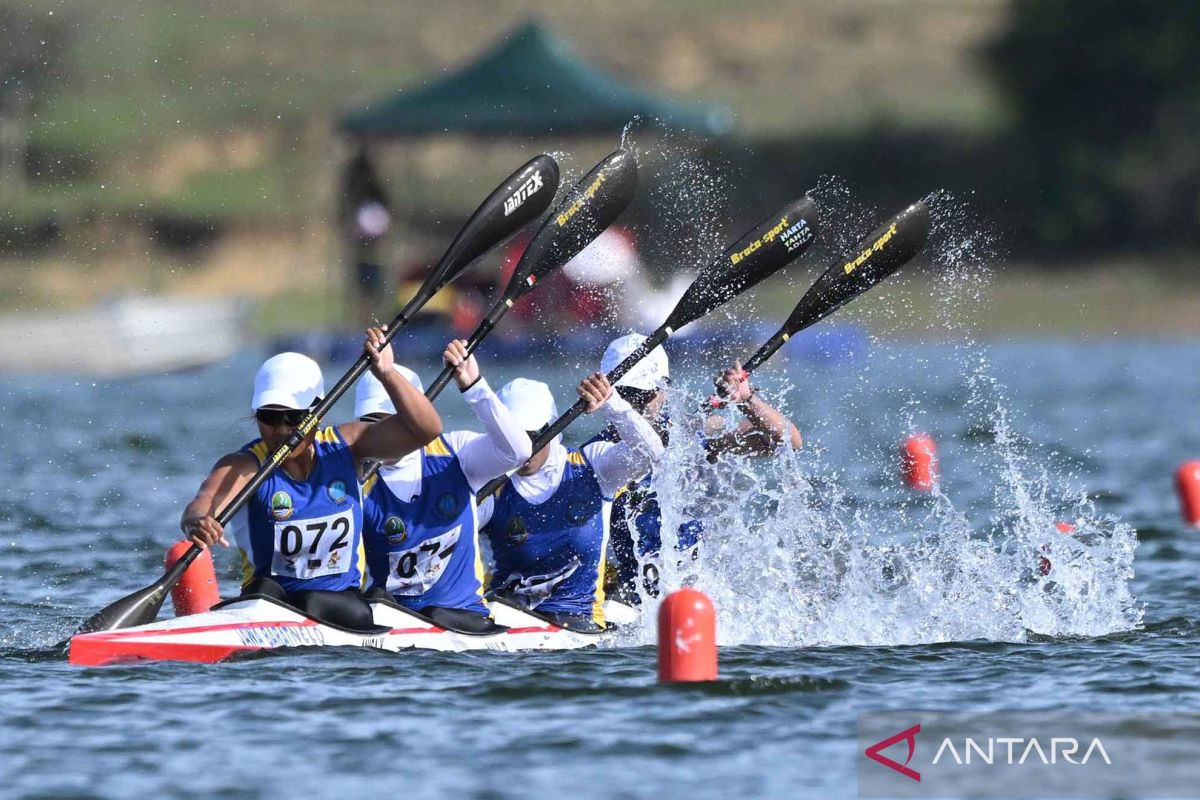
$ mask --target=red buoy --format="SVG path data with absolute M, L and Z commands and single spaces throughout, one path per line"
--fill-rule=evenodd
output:
M 910 488 L 921 491 L 931 491 L 940 479 L 936 444 L 932 437 L 925 433 L 908 436 L 902 447 L 902 472 L 904 481 Z
M 1182 516 L 1189 525 L 1200 528 L 1200 459 L 1186 462 L 1180 466 L 1176 474 L 1176 483 L 1180 501 Z
M 1051 553 L 1051 549 L 1049 544 L 1044 544 L 1039 547 L 1038 566 L 1038 573 L 1043 577 L 1049 575 L 1052 570 L 1052 563 L 1047 556 Z M 1056 530 L 1065 535 L 1070 535 L 1076 532 L 1076 526 L 1071 523 L 1060 521 L 1055 524 Z
M 188 567 L 173 588 L 171 593 L 173 606 L 177 617 L 205 612 L 220 601 L 219 590 L 212 557 L 210 549 L 205 549 Z M 191 546 L 191 541 L 179 541 L 169 548 L 165 558 L 165 568 L 169 569 Z
M 713 681 L 717 679 L 718 671 L 715 612 L 712 602 L 703 592 L 685 587 L 669 594 L 660 606 L 658 616 L 658 674 L 660 683 L 675 682 Z

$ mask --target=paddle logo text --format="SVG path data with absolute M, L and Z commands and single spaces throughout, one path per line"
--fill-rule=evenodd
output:
M 522 205 L 528 198 L 541 189 L 543 185 L 543 181 L 539 171 L 535 171 L 531 177 L 510 197 L 504 201 L 504 217 L 508 216 Z
M 593 198 L 605 181 L 607 177 L 602 173 L 594 180 L 570 206 L 556 216 L 556 222 L 560 228 L 565 226 L 579 211 L 583 206 L 586 200 Z
M 782 234 L 790 234 L 794 231 L 794 227 L 790 229 L 787 217 L 781 217 L 780 221 L 760 237 L 743 249 L 731 254 L 731 264 L 736 265 L 768 243 L 772 242 Z M 787 235 L 784 235 L 784 242 L 789 252 L 796 246 L 795 242 L 790 241 Z M 796 225 L 805 224 L 803 220 Z
M 846 263 L 843 268 L 846 275 L 853 272 L 870 258 L 873 254 L 881 251 L 894 236 L 897 232 L 897 223 L 892 223 L 887 231 L 867 248 L 854 260 Z
M 1074 737 L 1056 736 L 1047 737 L 1006 735 L 989 736 L 942 736 L 928 765 L 932 767 L 1005 766 L 1039 765 L 1044 766 L 1068 765 L 1085 766 L 1094 760 L 1110 766 L 1112 762 L 1100 736 L 1082 740 Z M 921 723 L 900 731 L 865 748 L 864 755 L 869 759 L 915 782 L 922 782 L 922 773 L 910 765 L 917 752 L 917 737 L 922 731 Z M 905 744 L 904 759 L 900 761 L 884 753 L 902 742 Z

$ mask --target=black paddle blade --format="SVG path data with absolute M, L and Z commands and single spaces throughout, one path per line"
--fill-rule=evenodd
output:
M 680 300 L 663 325 L 674 331 L 719 307 L 730 299 L 773 274 L 803 253 L 814 240 L 817 230 L 817 208 L 812 198 L 805 196 L 770 216 L 725 250 L 721 256 L 702 271 Z
M 524 253 L 515 269 L 504 296 L 506 300 L 514 301 L 525 295 L 537 282 L 572 259 L 613 223 L 629 205 L 635 194 L 638 179 L 636 158 L 626 150 L 618 149 L 603 160 L 571 189 L 563 201 L 545 221 Z
M 77 634 L 91 633 L 121 629 L 150 623 L 156 619 L 169 588 L 161 578 L 154 584 L 120 599 L 101 610 L 84 622 L 77 630 Z
M 559 166 L 550 155 L 542 154 L 532 159 L 515 172 L 483 201 L 461 230 L 434 269 L 422 290 L 431 296 L 455 278 L 474 260 L 541 215 L 551 204 L 559 186 Z
M 831 314 L 851 300 L 894 273 L 916 255 L 924 245 L 930 231 L 930 216 L 925 201 L 917 201 L 863 239 L 854 253 L 845 260 L 834 264 L 822 274 L 802 298 L 783 326 L 782 332 L 790 336 Z

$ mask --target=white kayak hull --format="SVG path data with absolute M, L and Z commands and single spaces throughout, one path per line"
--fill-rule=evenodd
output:
M 395 652 L 412 648 L 454 652 L 481 650 L 508 651 L 576 649 L 596 645 L 605 634 L 572 632 L 535 615 L 503 603 L 491 603 L 494 622 L 507 628 L 501 632 L 482 634 L 461 633 L 440 628 L 417 614 L 387 603 L 372 603 L 373 618 L 380 630 L 370 633 L 354 632 L 306 617 L 291 607 L 265 598 L 255 598 L 229 603 L 208 612 L 156 622 L 122 630 L 75 635 L 70 641 L 68 662 L 85 667 L 144 661 L 177 661 L 212 663 L 245 654 L 288 647 L 358 647 Z

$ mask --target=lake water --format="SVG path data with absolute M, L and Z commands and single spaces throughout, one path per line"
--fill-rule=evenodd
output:
M 191 374 L 102 382 L 71 378 L 6 378 L 3 389 L 0 525 L 0 796 L 11 797 L 524 797 L 851 797 L 856 793 L 857 715 L 878 710 L 1054 710 L 1167 712 L 1200 708 L 1200 586 L 1195 577 L 1200 535 L 1181 524 L 1171 477 L 1181 461 L 1200 457 L 1200 345 L 1194 341 L 1012 341 L 981 346 L 964 337 L 951 344 L 878 344 L 857 358 L 824 365 L 782 357 L 762 370 L 763 393 L 786 404 L 808 440 L 801 454 L 732 464 L 722 476 L 689 479 L 690 439 L 676 435 L 661 474 L 668 520 L 711 514 L 699 563 L 663 566 L 669 583 L 688 575 L 713 596 L 720 614 L 721 679 L 709 685 L 657 686 L 652 627 L 635 628 L 610 649 L 563 653 L 465 654 L 293 651 L 219 665 L 159 664 L 92 669 L 71 668 L 57 646 L 83 617 L 157 577 L 164 548 L 177 538 L 179 512 L 213 459 L 252 438 L 248 389 L 260 352 Z M 940 492 L 917 495 L 899 484 L 896 461 L 900 440 L 918 430 L 938 439 L 944 476 Z M 717 360 L 691 352 L 688 366 L 672 352 L 680 393 L 695 396 L 674 406 L 678 430 Z M 552 381 L 564 401 L 579 370 L 542 367 L 527 374 Z M 452 390 L 438 402 L 449 427 L 469 424 Z M 235 590 L 232 553 L 222 552 L 218 565 L 226 594 Z M 496 388 L 518 370 L 501 365 L 487 370 Z M 586 418 L 576 427 L 577 439 L 599 425 Z M 1072 536 L 1053 529 L 1060 520 L 1077 526 Z M 1040 576 L 1039 555 L 1053 566 Z

